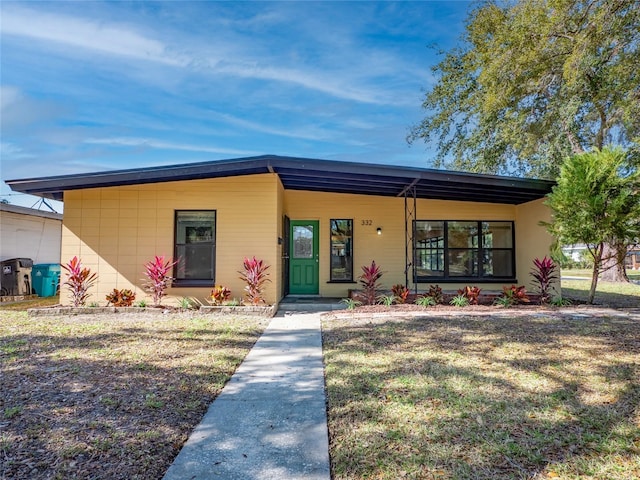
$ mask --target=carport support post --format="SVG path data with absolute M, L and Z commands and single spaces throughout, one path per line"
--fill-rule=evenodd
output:
M 417 206 L 415 181 L 404 190 L 405 226 L 405 287 L 409 290 L 409 273 L 413 266 L 415 258 L 413 245 L 415 229 L 414 222 L 416 220 Z M 418 290 L 418 286 L 414 279 L 414 292 L 417 296 Z

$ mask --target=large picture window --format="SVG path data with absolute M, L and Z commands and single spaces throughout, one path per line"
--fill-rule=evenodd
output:
M 414 274 L 418 282 L 423 281 L 442 280 L 463 281 L 469 279 L 515 279 L 514 244 L 514 230 L 512 221 L 414 221 Z
M 191 285 L 201 284 L 206 285 L 211 285 L 215 278 L 215 251 L 216 211 L 176 211 L 175 226 L 175 257 L 178 261 L 174 273 L 176 284 Z
M 330 252 L 330 281 L 335 282 L 353 282 L 353 219 L 330 219 L 331 230 L 330 235 L 331 239 Z

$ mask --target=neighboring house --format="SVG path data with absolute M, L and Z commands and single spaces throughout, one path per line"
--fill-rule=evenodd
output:
M 628 270 L 640 270 L 640 249 L 635 245 L 628 246 L 628 251 L 625 258 L 625 268 Z M 582 261 L 587 250 L 586 244 L 577 244 L 562 247 L 562 251 L 565 256 L 569 257 L 576 262 Z
M 34 264 L 55 264 L 60 263 L 62 222 L 63 215 L 58 213 L 43 211 L 25 207 L 0 203 L 0 261 L 15 258 L 31 258 Z
M 631 270 L 640 270 L 640 248 L 636 247 L 630 247 L 625 258 L 625 268 Z
M 583 256 L 587 250 L 586 245 L 582 244 L 576 244 L 572 245 L 567 245 L 562 247 L 561 249 L 564 255 L 569 258 L 574 262 L 578 262 L 583 261 L 584 257 Z
M 551 190 L 553 182 L 426 169 L 273 156 L 9 181 L 12 190 L 65 201 L 62 250 L 63 262 L 76 255 L 99 276 L 97 299 L 102 300 L 111 289 L 134 288 L 141 299 L 143 264 L 159 254 L 180 259 L 169 294 L 173 302 L 182 297 L 207 298 L 214 283 L 229 287 L 234 297 L 242 297 L 244 286 L 238 275 L 244 257 L 255 256 L 270 265 L 266 296 L 268 303 L 278 303 L 286 294 L 306 294 L 346 298 L 350 289 L 357 289 L 361 267 L 375 260 L 385 272 L 381 280 L 386 289 L 400 283 L 421 291 L 436 283 L 449 290 L 475 284 L 486 290 L 500 290 L 502 286 L 517 283 L 532 287 L 530 273 L 534 258 L 548 255 L 552 239 L 539 222 L 551 220 L 542 198 Z

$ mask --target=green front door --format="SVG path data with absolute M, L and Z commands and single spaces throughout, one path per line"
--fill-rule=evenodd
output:
M 318 239 L 319 221 L 291 220 L 290 225 L 290 256 L 289 263 L 290 267 L 289 284 L 289 294 L 318 294 L 319 290 L 319 241 Z

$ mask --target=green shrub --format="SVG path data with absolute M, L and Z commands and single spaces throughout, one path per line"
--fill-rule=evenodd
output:
M 462 294 L 458 294 L 451 299 L 449 303 L 454 306 L 459 307 L 465 307 L 469 305 L 469 299 L 465 296 Z
M 340 300 L 342 304 L 343 302 L 348 310 L 352 310 L 356 308 L 357 307 L 362 305 L 362 302 L 359 301 L 351 298 L 347 298 Z
M 417 298 L 415 302 L 416 304 L 424 307 L 435 306 L 437 303 L 433 297 L 425 295 L 418 298 Z

